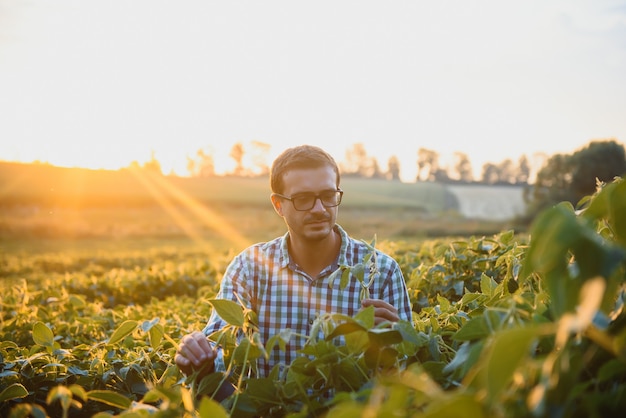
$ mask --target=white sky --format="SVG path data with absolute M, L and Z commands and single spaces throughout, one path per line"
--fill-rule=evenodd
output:
M 231 163 L 227 153 L 235 142 L 261 141 L 272 145 L 270 158 L 292 144 L 311 143 L 327 148 L 340 162 L 353 144 L 363 143 L 368 154 L 377 156 L 383 170 L 391 154 L 400 157 L 404 179 L 414 180 L 418 148 L 435 149 L 445 157 L 456 151 L 467 153 L 477 172 L 483 164 L 536 153 L 573 152 L 594 139 L 611 138 L 626 142 L 626 1 L 599 0 L 381 1 L 304 1 L 0 0 L 0 160 L 28 162 L 38 160 L 58 165 L 119 169 L 134 160 L 145 162 L 153 151 L 165 170 L 185 174 L 186 157 L 202 147 L 217 153 L 218 164 Z

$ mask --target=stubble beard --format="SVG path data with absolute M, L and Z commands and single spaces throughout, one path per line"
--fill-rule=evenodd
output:
M 328 237 L 328 235 L 332 233 L 334 225 L 332 221 L 332 216 L 317 216 L 309 219 L 305 219 L 304 226 L 304 238 L 311 242 L 318 242 Z

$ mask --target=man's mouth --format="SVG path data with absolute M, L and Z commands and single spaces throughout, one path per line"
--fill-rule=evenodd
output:
M 318 219 L 312 219 L 308 221 L 307 220 L 307 224 L 315 224 L 326 223 L 330 220 L 326 218 L 320 218 Z

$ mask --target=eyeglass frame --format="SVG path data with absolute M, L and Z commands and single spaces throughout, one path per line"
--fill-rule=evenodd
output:
M 289 197 L 278 193 L 272 193 L 271 197 L 272 196 L 276 196 L 288 200 L 292 203 L 293 207 L 296 211 L 309 211 L 314 208 L 318 200 L 320 201 L 325 208 L 330 208 L 339 206 L 341 204 L 344 191 L 339 188 L 335 190 L 326 190 L 319 193 L 315 194 L 311 192 L 307 192 L 297 193 Z M 314 197 L 313 203 L 309 208 L 305 209 L 298 209 L 294 201 L 295 198 L 303 196 L 304 195 L 308 195 Z M 336 204 L 331 205 L 327 205 L 322 199 L 321 195 L 332 191 L 339 196 Z

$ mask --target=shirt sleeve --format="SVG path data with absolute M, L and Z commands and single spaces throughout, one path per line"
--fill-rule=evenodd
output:
M 406 284 L 402 271 L 398 263 L 391 257 L 382 253 L 378 253 L 378 259 L 380 264 L 379 269 L 381 276 L 382 284 L 379 290 L 379 294 L 378 298 L 386 301 L 392 305 L 398 310 L 398 314 L 401 320 L 411 322 L 412 320 L 412 308 Z
M 233 301 L 240 305 L 240 299 L 246 308 L 251 308 L 247 279 L 248 277 L 248 265 L 245 254 L 243 253 L 234 258 L 228 266 L 221 281 L 219 290 L 215 298 Z M 215 309 L 213 309 L 210 317 L 203 331 L 207 336 L 219 330 L 228 325 L 217 313 Z
M 229 300 L 240 303 L 236 295 L 239 295 L 241 299 L 250 309 L 247 288 L 245 281 L 247 276 L 246 271 L 246 264 L 244 260 L 244 255 L 241 254 L 234 258 L 227 268 L 222 279 L 218 293 L 215 298 Z M 215 309 L 213 309 L 206 325 L 203 330 L 203 333 L 208 336 L 224 328 L 229 324 L 220 317 Z M 224 362 L 223 351 L 218 345 L 217 356 L 215 360 L 215 371 L 225 371 L 226 367 Z M 215 343 L 211 342 L 212 346 Z

